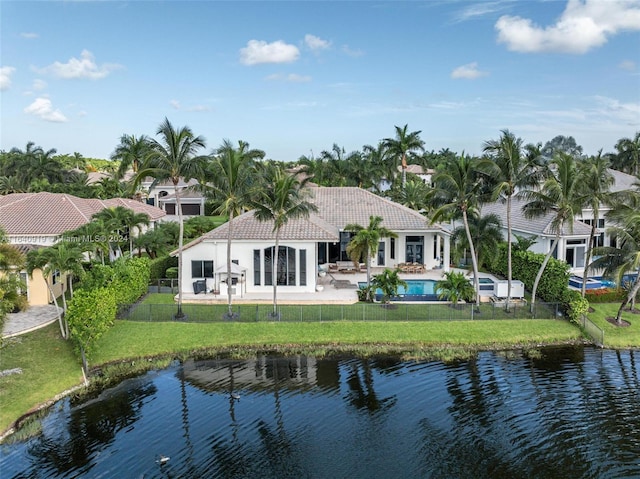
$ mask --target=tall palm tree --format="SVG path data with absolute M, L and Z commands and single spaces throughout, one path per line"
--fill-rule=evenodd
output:
M 376 254 L 379 246 L 380 239 L 388 237 L 396 238 L 397 234 L 381 225 L 384 218 L 378 216 L 370 216 L 368 228 L 355 223 L 346 224 L 343 231 L 355 233 L 347 246 L 347 252 L 354 263 L 359 263 L 362 257 L 365 257 L 366 267 L 367 288 L 371 282 L 371 256 Z
M 472 212 L 468 217 L 471 234 L 477 254 L 479 267 L 485 265 L 489 258 L 495 256 L 499 245 L 502 241 L 502 223 L 499 216 L 495 214 L 490 214 L 482 216 L 477 212 Z M 460 248 L 467 250 L 469 246 L 464 225 L 454 229 L 452 237 L 453 242 Z
M 609 166 L 609 161 L 607 157 L 603 157 L 600 150 L 597 155 L 589 158 L 581 162 L 580 166 L 582 179 L 583 179 L 582 185 L 586 199 L 585 207 L 592 209 L 591 230 L 589 240 L 587 247 L 581 292 L 583 299 L 586 294 L 586 286 L 593 249 L 595 246 L 595 238 L 599 220 L 601 207 L 609 203 L 611 197 L 610 188 L 614 184 L 614 179 L 608 168 Z
M 636 184 L 636 190 L 632 190 L 619 194 L 607 215 L 607 219 L 616 224 L 616 226 L 608 230 L 617 237 L 614 246 L 594 248 L 594 253 L 600 257 L 591 263 L 592 268 L 603 268 L 605 276 L 616 277 L 618 286 L 622 286 L 625 275 L 631 272 L 637 273 L 636 279 L 629 286 L 627 295 L 624 299 L 616 315 L 616 322 L 620 325 L 622 312 L 628 303 L 633 308 L 635 298 L 640 290 L 640 182 Z
M 130 209 L 127 209 L 128 213 L 124 218 L 123 226 L 125 227 L 129 243 L 129 249 L 130 257 L 133 257 L 133 230 L 137 229 L 138 233 L 137 236 L 141 235 L 143 226 L 147 226 L 151 223 L 148 214 L 140 212 L 141 213 L 137 213 Z
M 125 134 L 120 137 L 120 143 L 111 155 L 111 160 L 119 160 L 120 164 L 115 176 L 116 179 L 122 179 L 127 171 L 131 168 L 136 174 L 149 152 L 150 146 L 150 139 L 145 135 L 138 136 Z
M 278 280 L 277 269 L 278 263 L 280 234 L 281 230 L 291 219 L 308 218 L 311 213 L 317 211 L 317 207 L 308 200 L 310 193 L 306 185 L 309 179 L 302 179 L 288 174 L 281 169 L 272 165 L 265 165 L 261 172 L 264 183 L 254 203 L 256 220 L 273 222 L 273 231 L 275 235 L 275 245 L 272 257 L 273 310 L 272 317 L 278 318 L 277 303 L 277 286 Z
M 110 247 L 110 259 L 114 259 L 122 255 L 122 243 L 121 238 L 123 239 L 126 233 L 126 229 L 131 221 L 134 214 L 132 210 L 123 206 L 107 207 L 94 214 L 91 219 L 101 221 L 105 229 L 104 233 L 107 237 Z
M 576 215 L 581 212 L 585 202 L 585 197 L 581 185 L 582 179 L 575 160 L 570 154 L 559 152 L 551 162 L 547 177 L 541 187 L 524 191 L 523 196 L 528 202 L 524 205 L 522 210 L 526 218 L 537 218 L 551 214 L 550 230 L 555 233 L 554 239 L 541 265 L 534 281 L 531 302 L 531 312 L 534 312 L 537 288 L 542 275 L 551 256 L 557 247 L 561 235 L 566 227 L 570 234 L 573 230 L 573 224 Z
M 476 250 L 469 224 L 469 214 L 476 214 L 478 210 L 478 205 L 482 184 L 478 176 L 478 160 L 464 154 L 456 157 L 447 157 L 434 176 L 433 181 L 435 186 L 430 196 L 437 208 L 432 217 L 432 222 L 436 222 L 442 219 L 455 219 L 461 216 L 466 234 L 472 261 L 476 306 L 479 310 L 480 303 L 478 266 L 478 262 Z
M 506 310 L 510 307 L 512 280 L 512 228 L 511 224 L 512 214 L 512 199 L 521 189 L 534 187 L 540 180 L 540 169 L 534 158 L 526 153 L 523 147 L 522 139 L 518 138 L 508 130 L 501 130 L 501 137 L 497 140 L 490 140 L 484 143 L 483 151 L 489 154 L 492 162 L 486 165 L 487 169 L 495 183 L 492 196 L 493 200 L 505 201 L 507 212 L 506 216 L 507 230 L 507 278 L 508 284 L 507 291 Z
M 400 158 L 402 170 L 402 186 L 404 187 L 406 183 L 407 155 L 414 152 L 424 152 L 424 143 L 420 138 L 421 131 L 407 132 L 408 124 L 405 124 L 404 127 L 395 126 L 395 138 L 388 138 L 383 140 L 385 146 L 389 149 L 391 154 L 396 158 Z
M 221 146 L 215 151 L 215 155 L 205 174 L 207 182 L 201 186 L 203 192 L 209 197 L 218 202 L 219 206 L 216 213 L 228 216 L 227 256 L 227 274 L 228 306 L 227 319 L 233 318 L 232 303 L 231 274 L 232 262 L 231 247 L 233 236 L 233 225 L 234 218 L 249 209 L 255 188 L 255 162 L 265 156 L 265 151 L 249 148 L 249 144 L 239 140 L 237 148 L 228 140 L 224 140 Z
M 160 136 L 159 140 L 154 139 L 150 140 L 150 149 L 134 180 L 135 185 L 139 184 L 144 177 L 151 177 L 158 181 L 170 180 L 174 187 L 179 222 L 178 265 L 178 284 L 180 285 L 178 293 L 178 307 L 176 318 L 180 319 L 184 317 L 182 310 L 182 265 L 183 233 L 184 229 L 179 185 L 181 180 L 188 182 L 191 178 L 202 178 L 207 157 L 198 155 L 199 150 L 205 147 L 205 139 L 200 136 L 195 136 L 189 127 L 175 128 L 166 117 L 155 133 Z
M 385 145 L 384 141 L 380 141 L 377 146 L 367 145 L 363 145 L 363 157 L 369 166 L 372 176 L 372 188 L 380 194 L 383 180 L 391 182 L 397 172 L 394 158 L 390 160 L 391 155 L 388 148 Z
M 616 158 L 616 165 L 619 169 L 635 176 L 640 175 L 640 131 L 638 131 L 633 138 L 623 138 L 618 141 L 615 146 L 618 151 Z

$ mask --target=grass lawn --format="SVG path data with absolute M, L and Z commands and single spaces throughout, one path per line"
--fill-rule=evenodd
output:
M 81 367 L 73 352 L 71 343 L 61 339 L 57 322 L 42 329 L 15 338 L 7 339 L 0 352 L 0 370 L 22 368 L 22 374 L 14 374 L 0 378 L 0 431 L 7 429 L 11 423 L 34 407 L 47 401 L 66 390 L 81 383 L 82 379 Z
M 589 319 L 604 331 L 604 341 L 605 347 L 614 348 L 636 348 L 640 347 L 640 314 L 635 314 L 628 311 L 623 312 L 622 318 L 631 324 L 627 327 L 618 327 L 608 322 L 605 317 L 615 317 L 621 303 L 603 303 L 601 304 L 592 304 L 592 308 L 596 311 L 588 315 Z

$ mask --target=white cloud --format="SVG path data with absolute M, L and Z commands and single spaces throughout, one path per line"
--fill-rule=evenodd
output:
M 363 51 L 359 49 L 353 49 L 347 45 L 343 45 L 342 47 L 342 51 L 347 55 L 353 57 L 359 57 L 365 54 Z
M 69 120 L 58 110 L 54 110 L 51 100 L 47 98 L 40 97 L 23 110 L 24 112 L 38 117 L 46 121 L 53 122 L 66 122 Z
M 273 74 L 266 77 L 267 80 L 274 81 L 283 81 L 297 83 L 303 83 L 312 81 L 312 77 L 310 76 L 296 74 L 292 73 L 287 75 L 279 74 Z
M 37 91 L 45 89 L 48 85 L 47 84 L 44 80 L 39 79 L 35 79 L 33 83 L 32 88 Z
M 631 71 L 635 71 L 637 66 L 635 61 L 630 60 L 624 60 L 617 66 L 620 68 L 624 70 Z
M 240 49 L 240 62 L 245 65 L 252 65 L 266 63 L 290 63 L 296 61 L 300 55 L 300 51 L 295 45 L 287 44 L 280 40 L 270 43 L 264 41 L 254 40 L 250 40 L 245 48 Z
M 15 67 L 4 66 L 0 68 L 0 91 L 4 91 L 9 89 L 11 85 L 11 76 L 15 71 Z
M 24 33 L 20 33 L 20 35 L 22 38 L 31 39 L 35 39 L 39 38 L 39 35 L 37 33 L 29 32 L 22 32 Z
M 498 32 L 498 42 L 506 44 L 508 50 L 527 53 L 538 52 L 558 52 L 582 54 L 607 42 L 608 38 L 622 31 L 640 30 L 640 0 L 569 0 L 564 11 L 555 24 L 545 27 L 535 25 L 531 20 L 516 16 L 501 16 L 494 27 Z
M 478 70 L 478 66 L 477 62 L 474 62 L 457 67 L 453 70 L 451 74 L 451 78 L 456 79 L 475 79 L 483 76 L 487 76 L 489 72 Z
M 493 1 L 495 2 L 479 3 L 472 3 L 455 13 L 455 22 L 462 22 L 473 19 L 496 13 L 497 12 L 505 10 L 508 6 L 509 2 Z
M 103 79 L 113 71 L 123 67 L 117 64 L 103 64 L 99 67 L 95 62 L 93 54 L 87 50 L 83 50 L 80 55 L 80 59 L 73 57 L 66 63 L 55 62 L 48 66 L 41 69 L 36 69 L 36 72 L 50 74 L 56 77 L 66 79 Z
M 304 40 L 307 47 L 315 51 L 327 49 L 331 46 L 331 42 L 322 39 L 316 36 L 310 34 L 306 34 Z
M 182 110 L 186 111 L 195 112 L 209 111 L 212 109 L 208 106 L 204 105 L 197 105 L 190 107 L 188 107 L 184 108 L 178 100 L 172 100 L 168 103 L 175 109 L 178 110 Z
M 177 110 L 181 109 L 181 105 L 179 101 L 177 100 L 172 100 L 169 102 L 172 107 Z
M 632 102 L 624 103 L 612 98 L 601 96 L 595 96 L 594 98 L 598 106 L 596 109 L 598 115 L 616 120 L 635 127 L 640 126 L 640 102 Z

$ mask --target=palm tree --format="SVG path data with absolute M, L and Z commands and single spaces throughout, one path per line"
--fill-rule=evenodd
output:
M 367 145 L 363 145 L 363 156 L 372 173 L 372 188 L 380 194 L 383 180 L 387 180 L 391 182 L 397 172 L 395 166 L 394 160 L 390 160 L 390 154 L 388 149 L 383 141 L 380 141 L 377 146 Z
M 583 298 L 586 296 L 586 286 L 593 248 L 595 247 L 595 239 L 596 231 L 600 217 L 600 208 L 605 205 L 610 201 L 610 188 L 614 182 L 614 178 L 608 169 L 609 161 L 606 157 L 602 157 L 601 151 L 596 155 L 580 163 L 581 174 L 583 180 L 582 185 L 586 199 L 586 207 L 591 209 L 593 214 L 591 221 L 591 231 L 586 253 L 581 293 Z
M 471 256 L 474 279 L 474 286 L 476 294 L 476 304 L 478 311 L 480 305 L 478 263 L 476 251 L 469 224 L 469 214 L 476 214 L 482 185 L 477 174 L 477 160 L 463 153 L 460 157 L 447 157 L 433 178 L 435 187 L 432 191 L 431 197 L 437 208 L 432 217 L 432 222 L 436 222 L 441 219 L 455 219 L 461 216 L 466 234 Z
M 251 201 L 254 194 L 255 184 L 255 161 L 265 156 L 265 151 L 249 148 L 249 144 L 239 140 L 237 149 L 229 140 L 224 140 L 221 146 L 216 150 L 213 162 L 209 166 L 206 172 L 206 182 L 201 188 L 207 196 L 220 203 L 216 213 L 228 216 L 227 257 L 227 273 L 228 307 L 227 318 L 231 320 L 234 316 L 232 310 L 231 268 L 232 268 L 231 244 L 233 237 L 233 222 L 234 218 L 250 208 Z
M 129 213 L 123 218 L 124 220 L 123 226 L 126 228 L 127 235 L 129 243 L 129 247 L 130 257 L 133 257 L 133 232 L 134 228 L 138 230 L 138 236 L 142 235 L 142 227 L 150 225 L 150 219 L 147 213 L 137 213 L 130 209 L 126 209 Z
M 472 301 L 474 296 L 474 288 L 463 273 L 455 272 L 447 272 L 444 279 L 436 282 L 435 291 L 438 295 L 439 299 L 445 299 L 452 302 L 453 307 L 455 308 L 460 300 L 468 301 Z
M 375 289 L 380 289 L 382 292 L 382 302 L 386 304 L 390 303 L 390 299 L 398 294 L 398 290 L 400 286 L 407 288 L 407 283 L 399 277 L 399 270 L 397 269 L 392 270 L 388 268 L 385 268 L 382 273 L 375 275 L 370 285 Z
M 479 265 L 486 266 L 487 258 L 494 257 L 502 240 L 502 224 L 499 216 L 495 214 L 490 214 L 482 216 L 477 212 L 473 212 L 468 217 L 470 230 L 474 245 L 476 249 Z M 465 251 L 469 246 L 464 226 L 461 226 L 454 229 L 452 237 L 453 242 Z
M 422 212 L 426 210 L 428 206 L 427 198 L 431 187 L 416 176 L 417 179 L 409 179 L 403 188 L 398 188 L 394 187 L 386 193 L 392 200 L 416 211 Z
M 264 183 L 254 203 L 256 219 L 260 221 L 272 221 L 275 235 L 275 245 L 272 257 L 273 310 L 272 317 L 278 318 L 277 303 L 277 289 L 278 277 L 277 270 L 279 255 L 279 243 L 281 230 L 291 219 L 308 218 L 311 213 L 317 211 L 317 207 L 307 199 L 310 193 L 306 185 L 309 179 L 302 179 L 288 174 L 281 169 L 272 165 L 265 165 L 261 172 Z
M 383 218 L 379 216 L 370 216 L 369 220 L 369 224 L 366 228 L 358 224 L 352 223 L 345 226 L 343 231 L 355 233 L 347 246 L 347 252 L 354 263 L 359 263 L 363 256 L 366 260 L 367 289 L 370 285 L 371 268 L 370 264 L 371 256 L 376 254 L 379 244 L 381 238 L 391 237 L 396 238 L 397 234 L 386 228 L 381 226 Z
M 522 140 L 506 129 L 501 131 L 500 140 L 490 140 L 484 143 L 483 151 L 491 156 L 491 163 L 483 163 L 495 183 L 492 194 L 492 200 L 498 200 L 506 202 L 507 244 L 507 296 L 505 309 L 509 309 L 510 305 L 512 282 L 512 229 L 511 225 L 512 213 L 512 198 L 517 195 L 518 191 L 524 188 L 532 188 L 540 182 L 539 166 L 532 155 L 526 154 Z
M 573 230 L 573 225 L 576 214 L 580 213 L 585 203 L 585 198 L 581 186 L 582 180 L 574 158 L 566 153 L 557 153 L 551 163 L 547 178 L 539 189 L 538 188 L 524 191 L 523 196 L 528 202 L 523 207 L 523 212 L 526 218 L 537 218 L 551 214 L 550 230 L 555 233 L 555 237 L 543 261 L 534 281 L 531 302 L 531 312 L 534 312 L 537 287 L 548 262 L 559 242 L 560 237 L 566 227 L 571 234 Z
M 4 230 L 0 226 L 0 329 L 2 328 L 6 313 L 13 311 L 15 307 L 19 306 L 22 297 L 21 290 L 24 286 L 16 273 L 24 266 L 24 255 L 15 247 L 8 243 Z
M 635 176 L 640 175 L 640 131 L 638 131 L 633 138 L 623 138 L 618 141 L 615 146 L 618 151 L 616 158 L 616 165 L 619 169 Z
M 122 255 L 121 246 L 122 240 L 125 235 L 126 229 L 133 220 L 134 214 L 132 210 L 123 206 L 107 207 L 94 214 L 91 218 L 101 223 L 105 229 L 103 233 L 107 238 L 110 248 L 110 259 L 114 259 Z M 110 245 L 114 242 L 114 248 Z
M 422 131 L 407 132 L 408 124 L 406 124 L 401 128 L 395 125 L 395 130 L 396 134 L 395 138 L 388 138 L 383 140 L 385 146 L 389 149 L 391 154 L 397 158 L 400 157 L 402 170 L 402 186 L 404 187 L 406 183 L 407 155 L 416 152 L 420 152 L 424 151 L 424 142 L 420 139 L 419 135 Z
M 202 178 L 207 157 L 195 155 L 199 150 L 205 147 L 205 141 L 203 137 L 194 135 L 189 127 L 174 128 L 166 117 L 155 133 L 160 136 L 160 140 L 150 139 L 150 149 L 144 162 L 134 180 L 135 185 L 139 184 L 144 177 L 151 177 L 158 181 L 170 180 L 174 187 L 179 224 L 178 265 L 179 285 L 177 319 L 181 319 L 185 316 L 182 311 L 182 275 L 183 221 L 179 185 L 181 180 L 188 182 L 191 178 Z
M 148 137 L 144 135 L 139 136 L 123 134 L 120 139 L 120 143 L 112 154 L 110 159 L 121 161 L 116 173 L 115 178 L 119 180 L 123 178 L 126 172 L 131 168 L 136 174 L 149 152 L 150 146 L 150 141 Z
M 637 183 L 639 190 L 626 192 L 607 214 L 607 218 L 618 225 L 608 230 L 617 237 L 615 246 L 594 248 L 594 253 L 600 257 L 591 263 L 591 268 L 604 268 L 604 276 L 616 277 L 619 287 L 623 284 L 624 277 L 629 272 L 636 272 L 637 276 L 628 289 L 628 293 L 617 312 L 616 322 L 621 325 L 622 317 L 622 312 L 627 304 L 631 304 L 632 309 L 635 298 L 640 290 L 640 183 Z

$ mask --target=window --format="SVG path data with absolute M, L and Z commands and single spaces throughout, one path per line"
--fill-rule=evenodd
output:
M 200 205 L 198 204 L 182 204 L 182 213 L 185 215 L 191 215 L 196 216 L 201 214 L 200 211 Z
M 380 241 L 379 244 L 377 255 L 377 262 L 378 266 L 382 266 L 385 265 L 385 241 Z
M 254 285 L 257 285 L 256 286 L 261 284 L 261 269 L 260 254 L 260 250 L 256 249 L 257 250 L 253 250 L 253 255 L 254 277 Z
M 296 284 L 296 275 L 295 248 L 280 246 L 277 258 L 277 284 L 285 286 Z M 274 247 L 264 248 L 264 259 L 265 281 L 265 285 L 269 286 L 273 285 L 273 263 Z
M 300 275 L 300 280 L 299 284 L 302 286 L 306 286 L 307 282 L 306 258 L 306 250 L 302 249 L 299 252 Z
M 395 259 L 395 238 L 391 237 L 390 240 L 390 259 Z
M 192 278 L 213 278 L 214 274 L 213 261 L 203 260 L 196 260 L 191 262 Z
M 60 282 L 60 278 L 61 274 L 59 270 L 56 269 L 52 274 L 52 284 L 54 285 Z
M 175 215 L 176 213 L 176 209 L 175 207 L 176 205 L 172 203 L 166 203 L 165 206 L 165 211 L 167 214 L 168 215 Z
M 568 240 L 565 253 L 565 261 L 573 268 L 577 268 L 584 267 L 585 261 L 585 251 L 586 249 L 585 240 Z
M 346 249 L 354 233 L 348 232 L 340 232 L 340 256 L 339 261 L 349 261 L 350 259 L 347 253 Z

